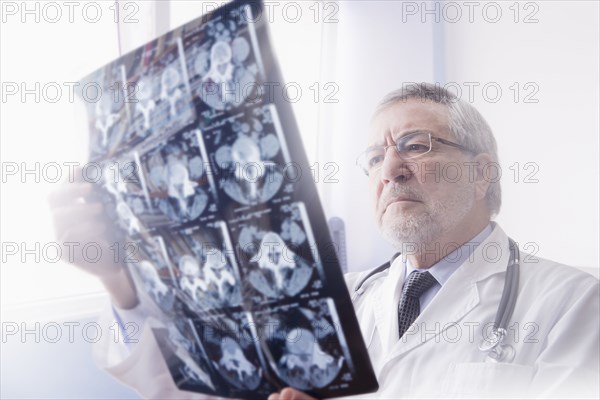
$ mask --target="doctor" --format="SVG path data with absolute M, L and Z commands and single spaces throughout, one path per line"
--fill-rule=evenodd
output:
M 357 162 L 368 176 L 374 214 L 382 233 L 401 253 L 388 264 L 367 272 L 349 274 L 346 278 L 361 328 L 380 386 L 379 392 L 358 397 L 364 399 L 499 397 L 544 397 L 599 398 L 599 281 L 583 272 L 521 252 L 515 306 L 505 326 L 506 332 L 502 345 L 505 351 L 481 351 L 482 340 L 493 338 L 492 328 L 502 297 L 508 263 L 513 264 L 508 237 L 497 223 L 490 221 L 500 210 L 500 185 L 483 170 L 498 161 L 495 140 L 487 123 L 473 107 L 442 89 L 427 83 L 404 88 L 387 96 L 376 110 L 368 140 L 368 146 Z M 91 270 L 100 277 L 111 294 L 117 314 L 124 321 L 136 321 L 145 328 L 137 335 L 139 342 L 128 347 L 114 342 L 107 336 L 96 348 L 99 363 L 121 381 L 135 388 L 146 398 L 205 398 L 198 394 L 180 391 L 174 385 L 149 327 L 154 323 L 143 292 L 138 298 L 118 267 L 87 266 L 80 260 L 79 265 Z M 69 227 L 63 220 L 70 207 L 82 207 L 74 198 L 85 197 L 88 189 L 73 187 L 59 196 L 55 209 L 60 240 L 69 241 Z M 301 392 L 287 388 L 270 396 L 269 400 L 297 400 L 310 398 Z M 106 314 L 106 325 L 113 324 L 112 315 Z
M 362 273 L 348 274 L 347 283 L 380 387 L 378 393 L 359 396 L 363 398 L 519 397 L 599 398 L 599 284 L 594 277 L 569 267 L 522 253 L 515 309 L 507 324 L 504 354 L 480 350 L 481 340 L 494 338 L 492 328 L 501 301 L 508 263 L 512 263 L 507 234 L 490 219 L 500 211 L 500 185 L 483 170 L 498 163 L 496 143 L 490 128 L 479 112 L 469 104 L 433 84 L 410 85 L 383 98 L 373 117 L 367 148 L 357 161 L 368 176 L 374 214 L 382 235 L 402 253 L 387 265 Z M 282 393 L 272 395 L 269 400 L 307 399 L 305 394 L 286 388 Z

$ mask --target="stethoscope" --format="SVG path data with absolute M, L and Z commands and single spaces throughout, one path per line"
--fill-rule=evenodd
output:
M 493 325 L 489 334 L 485 334 L 478 346 L 479 350 L 487 354 L 489 361 L 496 362 L 510 362 L 514 359 L 515 351 L 511 345 L 504 343 L 507 333 L 508 323 L 513 313 L 515 306 L 518 292 L 520 251 L 516 242 L 509 237 L 510 258 L 507 265 L 506 274 L 503 291 Z M 361 296 L 365 293 L 366 289 L 376 280 L 386 274 L 395 259 L 401 253 L 396 253 L 390 261 L 372 270 L 356 284 L 352 298 L 353 303 Z

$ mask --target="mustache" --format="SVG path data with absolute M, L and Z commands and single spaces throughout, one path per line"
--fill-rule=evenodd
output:
M 423 196 L 419 192 L 412 188 L 405 186 L 395 184 L 392 186 L 390 186 L 384 190 L 380 198 L 380 204 L 385 205 L 394 200 L 398 198 L 407 198 L 418 201 L 423 201 Z

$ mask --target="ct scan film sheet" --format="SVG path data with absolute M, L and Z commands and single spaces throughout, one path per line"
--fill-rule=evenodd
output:
M 176 384 L 183 390 L 237 398 L 262 398 L 289 385 L 320 398 L 364 393 L 377 390 L 377 384 L 345 284 L 290 105 L 274 87 L 284 85 L 269 40 L 262 2 L 236 1 L 187 24 L 131 52 L 91 74 L 82 81 L 90 129 L 90 159 L 102 167 L 99 191 L 124 244 L 128 269 L 138 289 L 146 293 L 163 316 L 164 328 L 153 331 Z

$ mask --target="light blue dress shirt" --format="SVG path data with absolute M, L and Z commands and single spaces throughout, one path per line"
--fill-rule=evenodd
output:
M 428 269 L 419 269 L 413 266 L 407 258 L 405 265 L 405 275 L 404 285 L 409 275 L 414 271 L 421 273 L 428 271 L 438 282 L 420 296 L 420 310 L 423 311 L 455 271 L 472 255 L 475 250 L 492 232 L 492 225 L 488 224 L 482 231 L 462 246 L 450 253 Z

